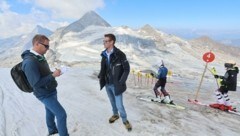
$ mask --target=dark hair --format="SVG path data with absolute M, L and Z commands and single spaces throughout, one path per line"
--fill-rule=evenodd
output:
M 43 42 L 47 40 L 47 41 L 51 41 L 44 35 L 38 34 L 34 36 L 32 40 L 32 42 L 33 46 L 36 42 L 44 43 Z
M 115 35 L 111 34 L 105 34 L 104 37 L 109 37 L 111 41 L 112 40 L 113 40 L 115 45 L 116 38 Z

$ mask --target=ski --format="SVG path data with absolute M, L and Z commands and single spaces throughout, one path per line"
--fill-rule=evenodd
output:
M 197 101 L 199 100 L 194 100 L 188 99 L 188 102 L 198 105 L 205 106 L 215 109 L 217 109 L 221 111 L 228 112 L 226 113 L 231 113 L 237 115 L 239 115 L 240 117 L 240 112 L 233 110 L 227 110 L 225 111 L 218 108 L 211 107 L 210 104 L 205 104 L 201 102 Z
M 210 106 L 207 104 L 202 103 L 197 100 L 188 99 L 188 102 L 198 105 L 206 106 Z
M 228 110 L 229 113 L 232 113 L 240 116 L 240 112 L 236 111 Z
M 164 103 L 158 98 L 157 98 L 150 96 L 137 96 L 136 98 L 143 101 L 152 102 L 164 105 L 175 108 L 183 110 L 184 108 L 185 110 L 185 107 L 178 105 L 177 105 L 173 103 L 169 104 L 171 103 Z

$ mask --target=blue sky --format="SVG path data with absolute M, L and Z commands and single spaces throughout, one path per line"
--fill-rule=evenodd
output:
M 66 25 L 80 18 L 85 13 L 90 10 L 94 10 L 102 17 L 113 26 L 119 26 L 126 25 L 136 29 L 146 24 L 149 24 L 157 28 L 176 29 L 187 29 L 194 30 L 198 29 L 213 30 L 240 30 L 240 0 L 0 0 L 0 29 L 2 30 L 0 33 L 0 38 L 29 32 L 37 25 L 39 25 L 54 30 L 59 27 Z
M 240 0 L 106 0 L 106 6 L 104 9 L 98 10 L 98 13 L 104 18 L 111 24 L 115 26 L 123 25 L 127 25 L 133 27 L 140 27 L 145 24 L 149 24 L 156 27 L 174 28 L 181 29 L 179 28 L 202 29 L 240 29 Z

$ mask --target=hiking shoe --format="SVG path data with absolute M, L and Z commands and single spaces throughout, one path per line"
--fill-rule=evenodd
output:
M 132 129 L 132 127 L 130 123 L 128 122 L 130 121 L 127 121 L 122 124 L 124 124 L 126 129 L 129 131 L 133 130 Z
M 119 115 L 114 115 L 109 119 L 109 123 L 114 123 L 118 118 L 119 120 Z

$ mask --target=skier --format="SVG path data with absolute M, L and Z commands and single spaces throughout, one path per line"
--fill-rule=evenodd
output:
M 216 99 L 217 97 L 217 102 L 218 103 L 214 104 L 209 105 L 214 108 L 217 108 L 221 110 L 233 110 L 230 102 L 230 98 L 228 96 L 228 91 L 236 91 L 237 79 L 237 75 L 239 72 L 239 70 L 237 66 L 236 68 L 236 63 L 232 61 L 225 63 L 224 65 L 226 69 L 226 72 L 224 76 L 216 75 L 213 76 L 218 80 L 222 80 L 220 82 L 220 87 L 215 91 Z
M 162 63 L 159 68 L 158 70 L 158 74 L 156 75 L 155 76 L 152 72 L 151 74 L 152 76 L 157 78 L 158 80 L 155 84 L 154 88 L 153 89 L 157 99 L 159 95 L 160 97 L 160 92 L 158 90 L 159 86 L 160 87 L 162 88 L 160 89 L 163 95 L 164 95 L 164 99 L 161 100 L 162 103 L 168 103 L 173 104 L 173 102 L 170 98 L 170 97 L 169 93 L 165 90 L 165 86 L 167 81 L 167 76 L 168 70 L 164 65 L 163 60 Z

